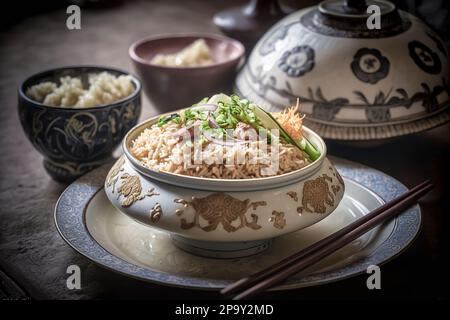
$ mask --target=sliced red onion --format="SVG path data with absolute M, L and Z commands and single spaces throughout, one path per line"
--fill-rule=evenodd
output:
M 190 109 L 195 111 L 197 110 L 214 111 L 218 108 L 218 105 L 214 104 L 210 104 L 206 103 L 204 104 L 200 104 L 194 107 L 190 108 Z
M 208 122 L 211 128 L 218 128 L 220 127 L 214 119 L 214 117 L 213 119 L 210 115 L 208 118 Z
M 206 131 L 203 131 L 203 134 L 206 139 L 211 142 L 222 146 L 230 146 L 239 145 L 247 143 L 247 141 L 240 140 L 234 139 L 229 139 L 223 140 L 225 139 L 219 139 L 212 136 L 210 132 Z
M 175 137 L 180 136 L 182 136 L 186 134 L 189 134 L 189 132 L 187 128 L 188 127 L 183 127 L 181 128 L 175 132 L 171 134 L 171 135 Z
M 172 136 L 183 136 L 187 134 L 191 135 L 193 134 L 192 130 L 195 126 L 199 126 L 201 124 L 201 120 L 197 120 L 188 126 L 184 126 L 180 128 L 180 129 L 173 133 L 172 132 Z

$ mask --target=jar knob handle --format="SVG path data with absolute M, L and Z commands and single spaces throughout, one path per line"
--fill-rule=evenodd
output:
M 367 4 L 365 0 L 345 0 L 345 4 L 349 11 L 352 12 L 365 12 L 367 9 Z

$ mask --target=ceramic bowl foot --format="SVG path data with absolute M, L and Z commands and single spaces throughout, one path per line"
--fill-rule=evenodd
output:
M 102 159 L 94 161 L 80 163 L 70 162 L 68 161 L 58 162 L 48 159 L 43 159 L 43 164 L 46 170 L 51 177 L 56 181 L 68 183 L 73 181 L 79 177 L 99 166 L 106 163 L 112 159 L 111 157 L 107 157 Z
M 225 259 L 240 258 L 257 254 L 267 249 L 271 245 L 272 239 L 265 240 L 242 242 L 218 242 L 202 241 L 185 238 L 177 235 L 171 235 L 171 238 L 174 244 L 181 249 L 192 254 L 204 257 L 212 258 Z

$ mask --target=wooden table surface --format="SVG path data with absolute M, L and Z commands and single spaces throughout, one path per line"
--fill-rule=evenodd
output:
M 87 64 L 102 64 L 132 70 L 127 51 L 129 45 L 137 39 L 152 34 L 174 32 L 218 32 L 209 18 L 223 7 L 231 5 L 229 1 L 190 1 L 188 6 L 179 6 L 176 1 L 130 1 L 116 7 L 99 11 L 82 10 L 82 31 L 68 31 L 65 27 L 66 11 L 59 10 L 31 17 L 18 22 L 7 30 L 0 33 L 0 142 L 1 147 L 0 158 L 0 298 L 29 296 L 36 299 L 55 298 L 61 299 L 118 298 L 218 298 L 217 293 L 170 288 L 127 278 L 101 268 L 73 251 L 58 234 L 53 222 L 53 212 L 56 201 L 66 185 L 51 180 L 42 167 L 42 158 L 26 138 L 20 126 L 16 106 L 18 85 L 26 77 L 43 69 L 64 65 Z M 360 148 L 343 144 L 329 143 L 330 154 L 366 164 L 385 172 L 410 187 L 428 178 L 432 178 L 437 186 L 421 203 L 423 214 L 423 228 L 417 240 L 405 253 L 382 267 L 382 291 L 367 291 L 364 275 L 336 283 L 311 288 L 264 294 L 262 298 L 341 299 L 386 298 L 450 298 L 449 260 L 450 164 L 450 124 L 433 130 L 399 139 L 378 147 Z M 66 267 L 72 264 L 78 264 L 82 270 L 82 289 L 71 291 L 66 288 Z M 144 97 L 142 120 L 156 112 Z

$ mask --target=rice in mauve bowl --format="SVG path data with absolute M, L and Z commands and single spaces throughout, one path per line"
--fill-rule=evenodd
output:
M 118 209 L 140 223 L 167 231 L 171 234 L 173 242 L 182 249 L 203 256 L 223 258 L 234 258 L 257 253 L 267 248 L 271 239 L 309 226 L 323 219 L 335 210 L 343 196 L 345 188 L 343 180 L 332 163 L 328 160 L 325 142 L 313 131 L 302 125 L 302 117 L 298 111 L 298 105 L 276 114 L 270 114 L 252 103 L 237 97 L 218 94 L 191 107 L 149 119 L 130 130 L 125 137 L 123 143 L 124 155 L 116 161 L 105 180 L 105 191 L 112 204 Z

